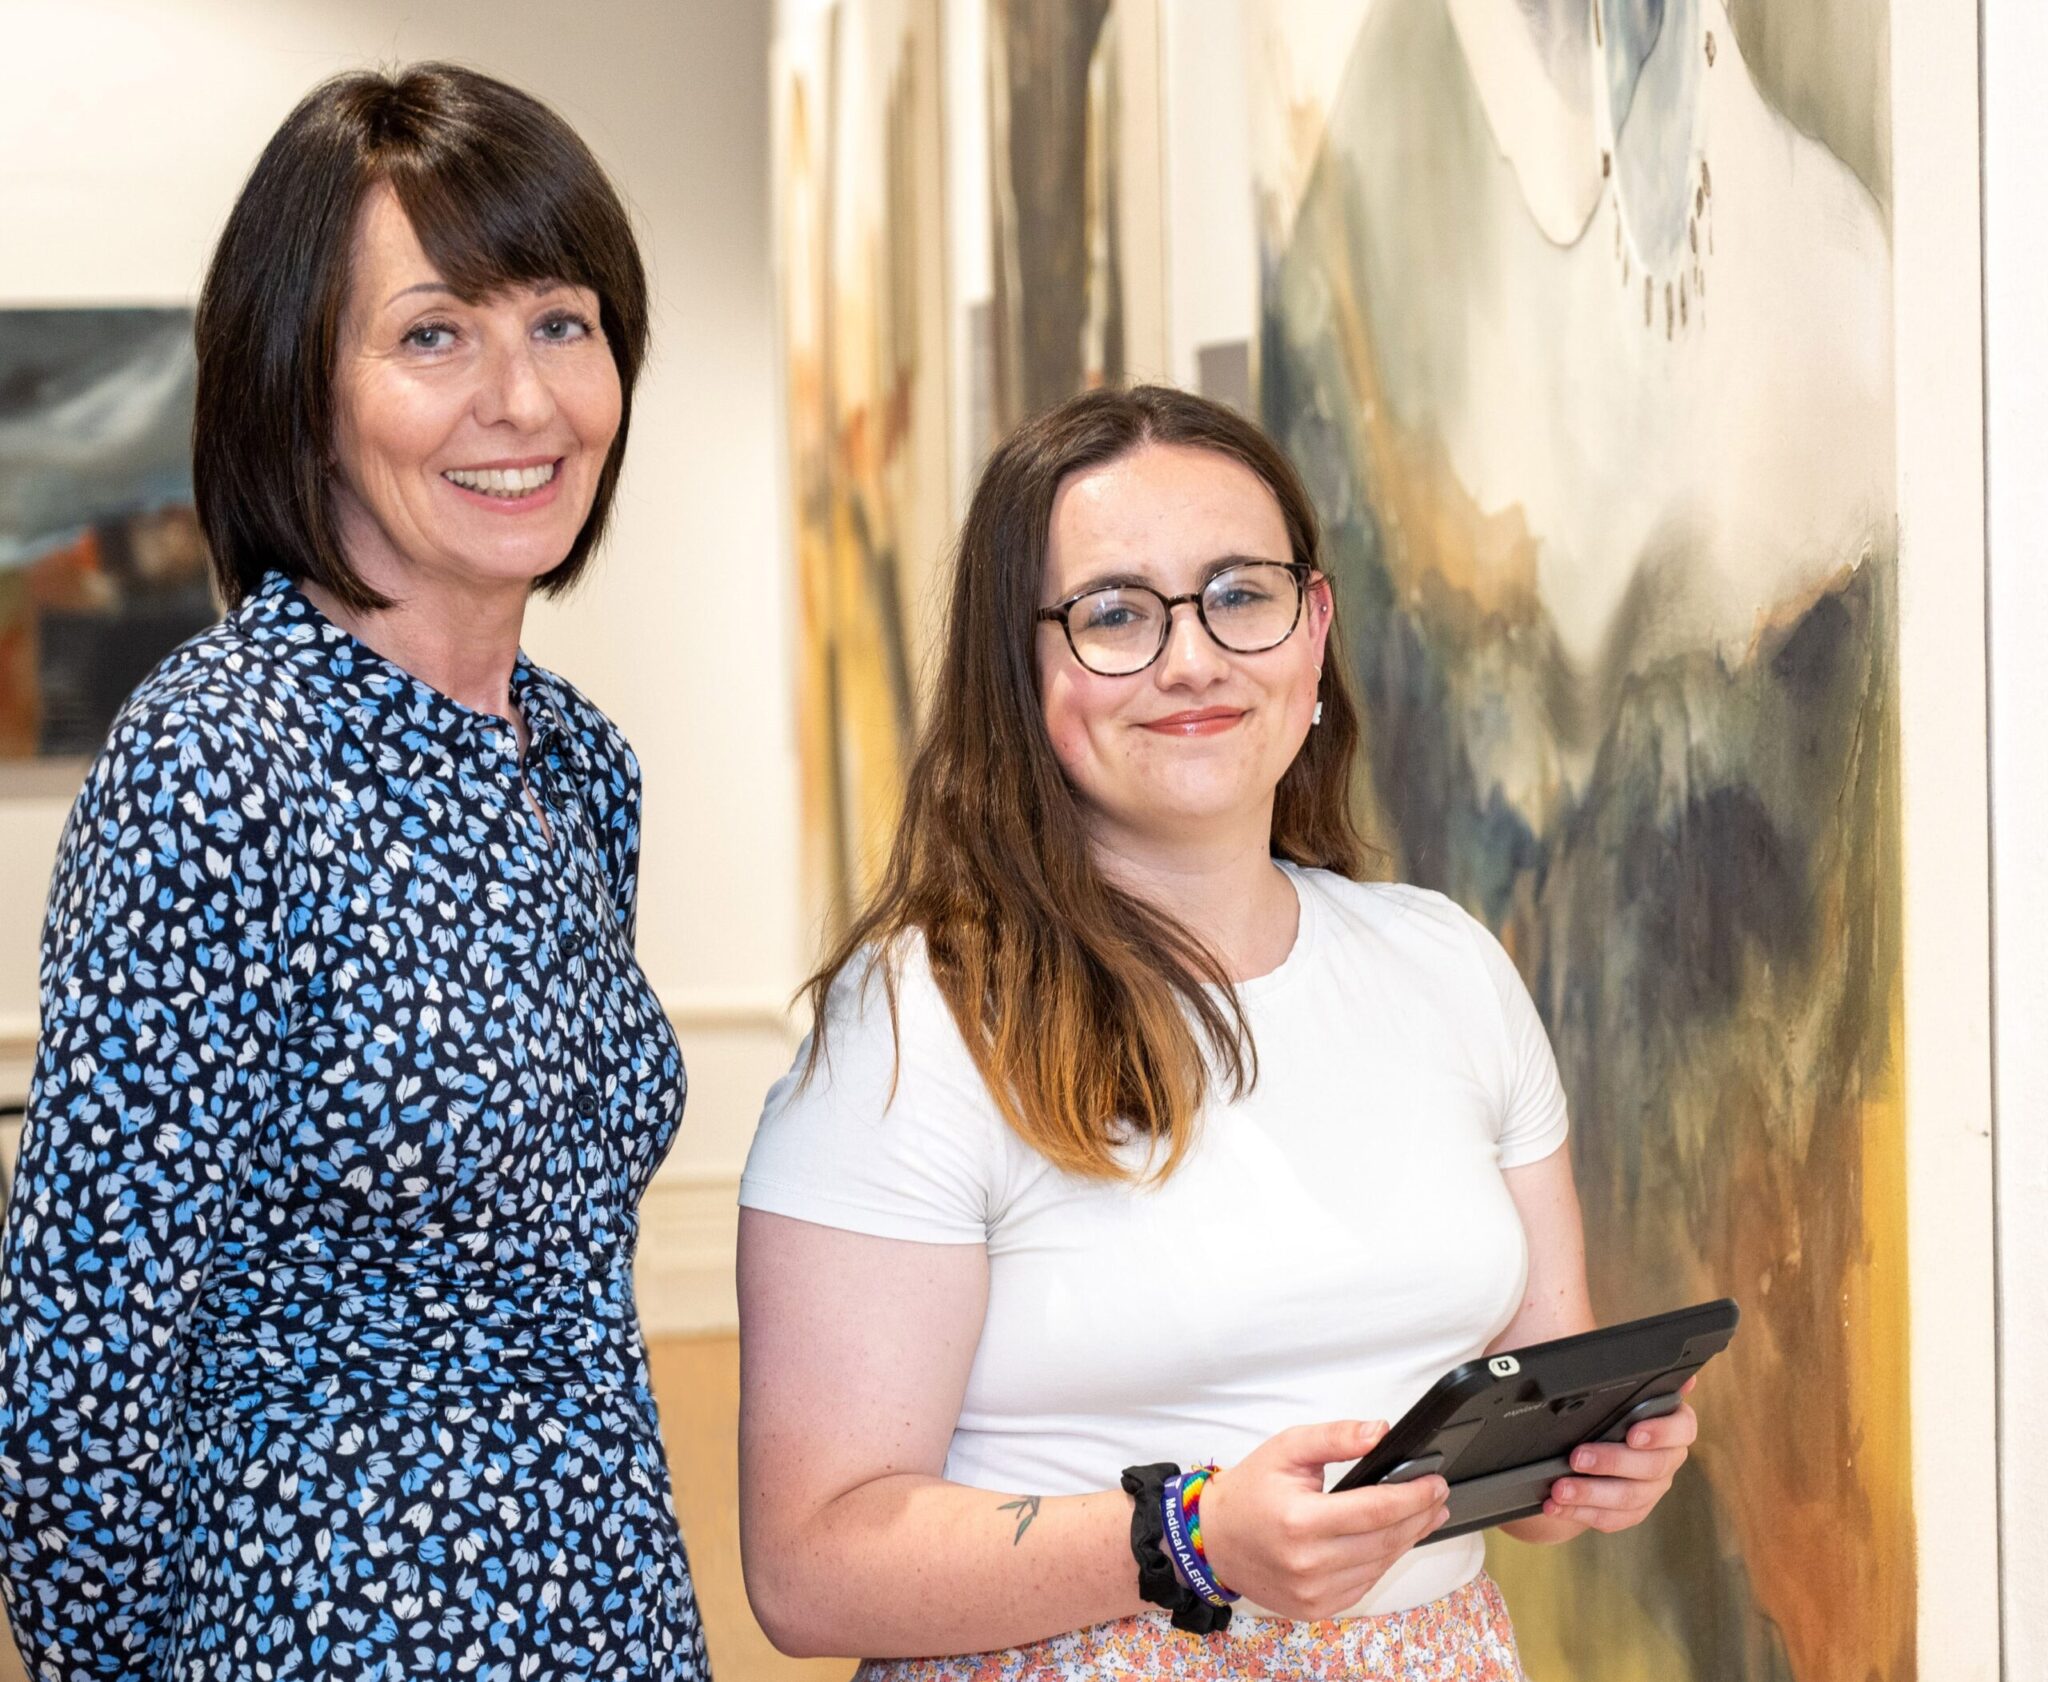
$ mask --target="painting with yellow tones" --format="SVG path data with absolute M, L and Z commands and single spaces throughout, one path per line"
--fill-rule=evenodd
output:
M 826 931 L 841 927 L 885 859 L 920 710 L 921 677 L 941 610 L 951 529 L 974 469 L 996 438 L 1030 413 L 1083 389 L 1159 370 L 1165 358 L 1157 0 L 1084 0 L 1053 7 L 1001 0 L 823 0 L 790 8 L 777 33 L 773 69 L 778 286 L 800 635 L 798 709 L 807 892 Z M 942 28 L 964 25 L 971 4 L 979 27 L 967 33 L 988 103 L 986 211 L 948 210 Z M 994 281 L 988 325 L 956 383 L 948 368 L 948 214 L 974 217 L 955 236 L 988 243 Z M 953 463 L 948 398 L 958 383 L 986 428 Z
M 774 64 L 774 161 L 778 279 L 799 623 L 798 710 L 806 887 L 813 911 L 828 929 L 838 926 L 880 867 L 897 812 L 917 707 L 917 687 L 949 523 L 941 144 L 939 0 L 835 0 L 786 25 L 777 39 Z
M 1596 1309 L 1610 1321 L 1726 1294 L 1743 1303 L 1744 1329 L 1701 1388 L 1702 1446 L 1648 1527 L 1550 1550 L 1491 1543 L 1535 1682 L 1901 1682 L 1915 1674 L 1914 1524 L 1908 1469 L 1894 409 L 1886 0 L 1827 0 L 1825 29 L 1755 0 L 1249 0 L 1261 277 L 1257 380 L 1262 416 L 1305 472 L 1324 516 L 1369 737 L 1367 807 L 1398 872 L 1455 896 L 1501 932 L 1546 1019 L 1569 1091 Z

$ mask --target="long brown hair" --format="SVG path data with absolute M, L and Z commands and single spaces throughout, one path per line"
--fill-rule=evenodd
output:
M 1236 460 L 1258 476 L 1279 503 L 1295 560 L 1318 567 L 1318 521 L 1297 473 L 1256 426 L 1225 406 L 1168 387 L 1088 392 L 1026 423 L 997 448 L 983 470 L 960 535 L 935 687 L 906 782 L 906 800 L 888 864 L 871 898 L 806 985 L 815 1019 L 808 1073 L 825 1053 L 828 996 L 838 976 L 875 958 L 896 1021 L 895 957 L 905 936 L 922 934 L 934 978 L 997 1107 L 1018 1135 L 1058 1168 L 1093 1178 L 1133 1178 L 1114 1148 L 1137 1135 L 1164 1142 L 1161 1178 L 1182 1160 L 1207 1092 L 1206 1044 L 1239 1096 L 1256 1080 L 1256 1052 L 1239 999 L 1217 956 L 1170 916 L 1110 881 L 1094 862 L 1081 812 L 1043 726 L 1034 645 L 1054 496 L 1069 475 L 1119 459 L 1148 443 L 1196 446 Z M 1318 689 L 1323 715 L 1277 787 L 1270 840 L 1275 857 L 1360 877 L 1368 851 L 1354 820 L 1351 785 L 1359 722 L 1333 625 Z

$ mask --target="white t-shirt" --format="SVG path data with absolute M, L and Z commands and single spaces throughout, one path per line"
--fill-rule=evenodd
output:
M 830 1000 L 829 1062 L 804 1086 L 794 1070 L 770 1091 L 740 1189 L 743 1206 L 893 1239 L 987 1246 L 988 1308 L 944 1470 L 947 1479 L 997 1492 L 1063 1495 L 1113 1487 L 1123 1466 L 1161 1460 L 1231 1464 L 1286 1426 L 1349 1418 L 1396 1420 L 1447 1368 L 1478 1355 L 1515 1314 L 1527 1279 L 1526 1238 L 1500 1170 L 1544 1158 L 1565 1140 L 1566 1110 L 1551 1049 L 1517 972 L 1490 932 L 1440 894 L 1286 867 L 1301 901 L 1297 941 L 1279 969 L 1239 986 L 1258 1052 L 1258 1083 L 1241 1101 L 1213 1088 L 1192 1150 L 1167 1182 L 1149 1187 L 1084 1180 L 1053 1168 L 1001 1121 L 916 944 L 899 980 L 901 1074 L 881 984 L 843 975 Z M 1480 1571 L 1484 1545 L 1477 1534 L 1413 1550 L 1351 1614 L 1401 1611 L 1454 1591 Z

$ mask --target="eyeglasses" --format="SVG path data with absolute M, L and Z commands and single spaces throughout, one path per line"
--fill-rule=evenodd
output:
M 1060 622 L 1075 658 L 1089 671 L 1102 676 L 1135 675 L 1156 661 L 1169 641 L 1173 609 L 1191 603 L 1206 633 L 1224 650 L 1245 655 L 1269 650 L 1287 639 L 1299 621 L 1304 593 L 1312 568 L 1305 563 L 1256 561 L 1233 564 L 1212 576 L 1199 592 L 1170 597 L 1142 584 L 1115 585 L 1085 591 L 1038 611 L 1037 620 Z

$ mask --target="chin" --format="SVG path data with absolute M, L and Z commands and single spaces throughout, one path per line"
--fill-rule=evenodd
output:
M 1256 801 L 1241 790 L 1224 791 L 1181 791 L 1155 793 L 1152 798 L 1136 801 L 1127 809 L 1137 826 L 1157 832 L 1198 831 L 1239 817 L 1265 799 L 1262 794 Z
M 557 548 L 551 546 L 510 554 L 500 553 L 466 557 L 462 568 L 480 584 L 490 587 L 502 587 L 517 583 L 532 586 L 563 563 L 571 546 L 572 539 Z

